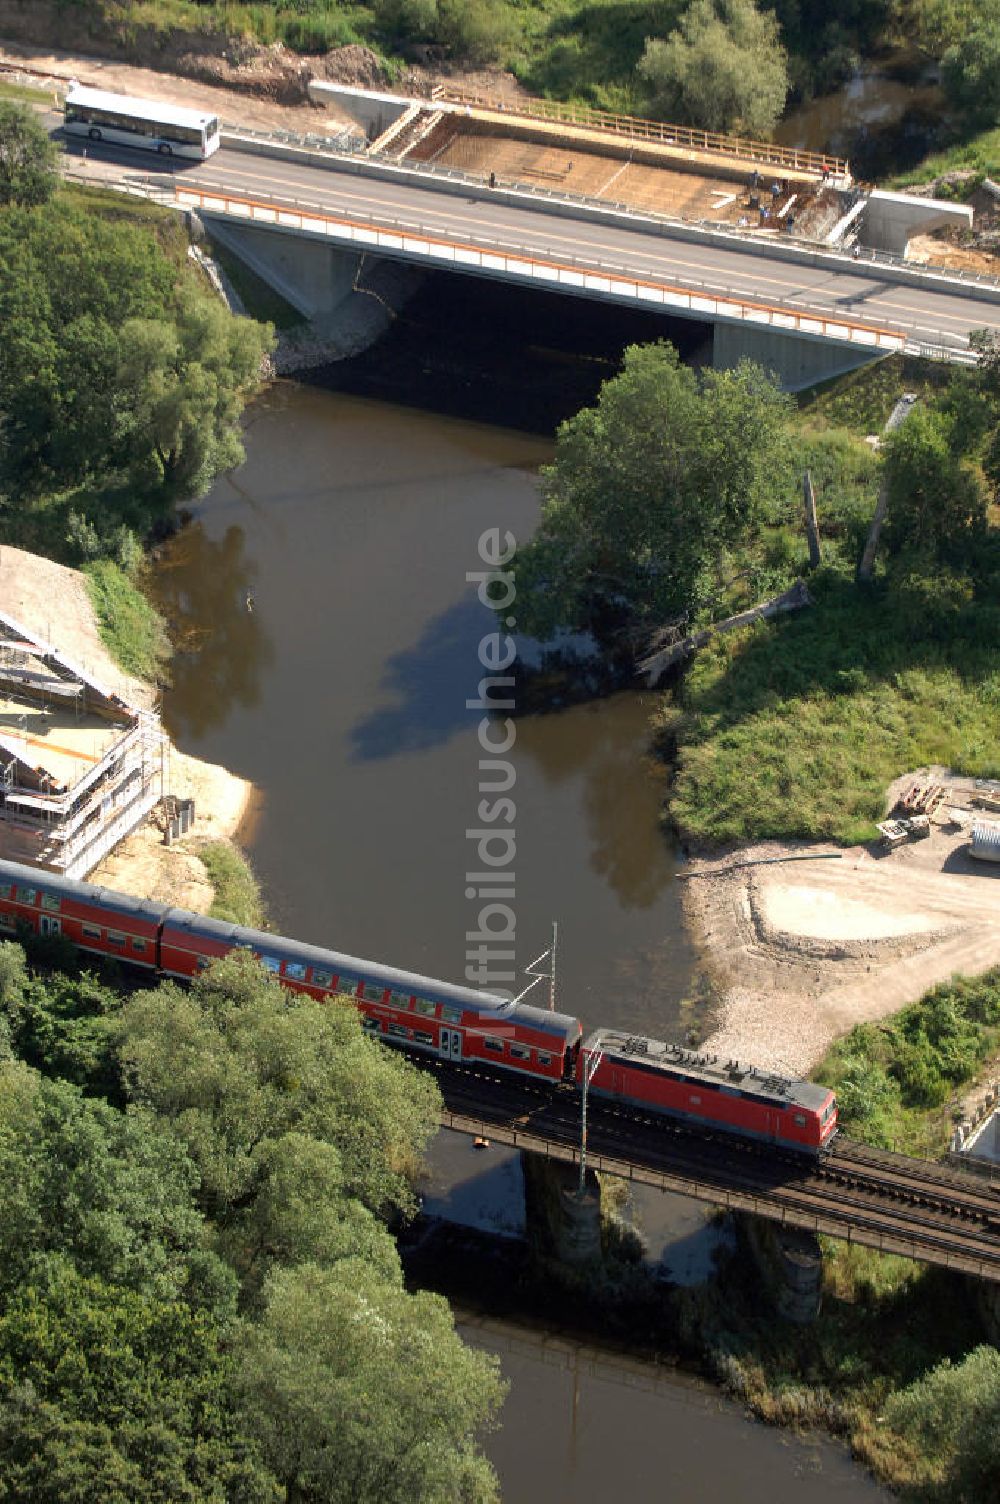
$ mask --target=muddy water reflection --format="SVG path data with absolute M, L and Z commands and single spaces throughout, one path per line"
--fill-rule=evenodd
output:
M 444 977 L 462 979 L 466 938 L 479 909 L 465 897 L 465 872 L 480 865 L 466 831 L 479 825 L 477 713 L 465 707 L 483 673 L 476 649 L 494 622 L 466 581 L 483 529 L 500 526 L 525 540 L 537 520 L 536 468 L 552 451 L 537 438 L 321 391 L 281 387 L 256 406 L 247 437 L 248 460 L 235 478 L 220 480 L 190 528 L 169 546 L 158 570 L 158 600 L 184 634 L 164 717 L 183 749 L 238 770 L 264 790 L 264 808 L 253 837 L 253 856 L 275 924 L 293 934 Z M 636 693 L 518 722 L 516 748 L 516 907 L 520 966 L 544 949 L 553 917 L 560 921 L 561 1002 L 584 1017 L 670 1034 L 685 1026 L 677 1005 L 689 988 L 692 958 L 682 929 L 673 857 L 658 828 L 663 776 L 644 754 L 651 703 Z
M 486 1441 L 508 1501 L 544 1500 L 548 1504 L 605 1504 L 618 1498 L 632 1504 L 704 1504 L 737 1499 L 742 1504 L 770 1504 L 793 1500 L 801 1504 L 888 1504 L 889 1496 L 864 1477 L 844 1452 L 830 1444 L 796 1438 L 753 1424 L 712 1389 L 638 1360 L 602 1353 L 588 1346 L 511 1324 L 464 1318 L 459 1325 L 465 1340 L 498 1354 L 512 1388 L 504 1409 L 502 1431 Z

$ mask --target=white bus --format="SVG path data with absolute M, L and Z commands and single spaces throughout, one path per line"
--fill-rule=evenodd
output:
M 209 113 L 154 101 L 116 94 L 73 83 L 65 99 L 64 127 L 67 133 L 86 136 L 92 140 L 134 146 L 157 151 L 162 154 L 204 159 L 218 149 L 220 142 L 218 117 Z

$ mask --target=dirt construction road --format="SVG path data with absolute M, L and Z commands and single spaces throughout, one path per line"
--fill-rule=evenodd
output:
M 883 855 L 868 848 L 767 844 L 734 852 L 725 858 L 693 863 L 691 870 L 706 874 L 686 880 L 686 913 L 721 1000 L 716 1026 L 703 1046 L 715 1053 L 794 1074 L 809 1073 L 834 1039 L 862 1020 L 878 1019 L 919 998 L 927 989 L 957 973 L 975 975 L 1000 964 L 1000 867 L 968 856 L 969 836 L 943 813 L 928 839 Z M 814 856 L 813 860 L 732 869 L 735 862 L 793 854 Z M 951 780 L 952 807 L 971 797 L 969 780 Z

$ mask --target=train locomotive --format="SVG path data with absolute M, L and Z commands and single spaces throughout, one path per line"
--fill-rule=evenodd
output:
M 723 1062 L 715 1055 L 700 1053 L 672 1044 L 603 1027 L 587 1037 L 579 1051 L 577 1074 L 581 1088 L 586 1079 L 591 1094 L 635 1107 L 816 1154 L 828 1146 L 837 1129 L 837 1108 L 835 1094 L 823 1086 L 757 1071 L 734 1060 Z
M 415 1053 L 456 1062 L 473 1062 L 551 1084 L 573 1083 L 602 1098 L 818 1155 L 836 1132 L 836 1100 L 826 1088 L 757 1072 L 658 1041 L 601 1028 L 583 1041 L 583 1025 L 576 1017 L 353 957 L 271 933 L 243 927 L 15 863 L 0 860 L 0 938 L 14 938 L 23 927 L 39 935 L 62 935 L 84 953 L 106 956 L 169 978 L 190 981 L 217 959 L 239 948 L 249 949 L 284 986 L 317 999 L 349 1000 L 361 1013 L 364 1029 L 384 1042 Z

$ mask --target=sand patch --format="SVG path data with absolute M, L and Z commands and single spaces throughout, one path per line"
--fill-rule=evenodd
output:
M 761 887 L 760 901 L 769 924 L 776 929 L 815 938 L 831 940 L 856 940 L 888 938 L 938 929 L 938 922 L 924 913 L 893 913 L 818 887 L 769 883 Z

